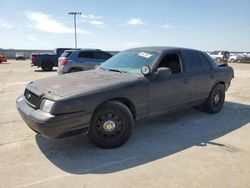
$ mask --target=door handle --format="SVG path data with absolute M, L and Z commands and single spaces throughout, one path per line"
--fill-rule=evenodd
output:
M 183 83 L 186 84 L 190 83 L 189 82 L 189 79 L 183 79 Z

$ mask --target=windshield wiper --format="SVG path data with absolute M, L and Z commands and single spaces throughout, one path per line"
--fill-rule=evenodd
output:
M 121 71 L 117 69 L 110 69 L 108 68 L 106 69 L 100 66 L 99 68 L 105 71 L 109 71 L 123 73 L 127 73 L 127 71 Z
M 109 71 L 122 73 L 123 72 L 117 69 L 106 69 Z
M 107 69 L 102 68 L 104 67 L 99 66 L 98 68 L 102 69 L 102 70 L 106 71 Z
M 121 71 L 117 69 L 108 69 L 106 70 L 116 72 L 123 73 L 127 73 L 129 71 Z

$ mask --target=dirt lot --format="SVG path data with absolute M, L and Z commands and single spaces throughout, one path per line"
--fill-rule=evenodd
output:
M 0 173 L 0 187 L 88 187 L 127 187 L 237 187 L 250 187 L 250 64 L 233 64 L 235 72 L 235 77 L 229 90 L 226 95 L 226 102 L 224 108 L 219 114 L 211 115 L 192 109 L 187 110 L 151 120 L 137 123 L 132 137 L 126 145 L 117 149 L 109 150 L 100 149 L 89 143 L 84 135 L 58 140 L 47 140 L 31 131 L 21 119 L 15 107 L 15 100 L 24 90 L 26 84 L 32 80 L 57 75 L 57 72 L 43 72 L 38 69 L 30 67 L 29 61 L 10 61 L 0 65 Z

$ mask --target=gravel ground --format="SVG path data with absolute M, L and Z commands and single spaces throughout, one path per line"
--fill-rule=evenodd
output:
M 127 187 L 213 187 L 250 187 L 250 64 L 231 64 L 235 71 L 235 77 L 226 95 L 226 100 L 224 108 L 219 114 L 211 115 L 193 109 L 189 109 L 150 120 L 137 123 L 132 137 L 127 144 L 119 148 L 110 150 L 100 149 L 89 143 L 88 139 L 83 135 L 57 140 L 48 140 L 32 132 L 21 119 L 15 107 L 15 100 L 24 90 L 26 84 L 32 80 L 57 75 L 56 71 L 48 72 L 43 72 L 38 69 L 30 67 L 30 61 L 10 61 L 0 64 L 0 171 L 0 187 L 76 187 L 99 187 L 118 188 Z

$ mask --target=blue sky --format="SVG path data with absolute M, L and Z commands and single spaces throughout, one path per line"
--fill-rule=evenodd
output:
M 133 47 L 142 46 L 176 46 L 194 48 L 208 51 L 215 50 L 246 51 L 250 51 L 250 0 L 210 0 L 206 1 L 196 0 L 113 0 L 63 0 L 59 1 L 41 0 L 3 0 L 1 3 L 0 26 L 0 48 L 50 49 L 58 47 L 74 47 L 74 40 L 73 17 L 68 15 L 68 11 L 79 11 L 83 14 L 77 17 L 78 39 L 78 47 L 85 48 L 99 48 L 105 50 L 121 50 Z

